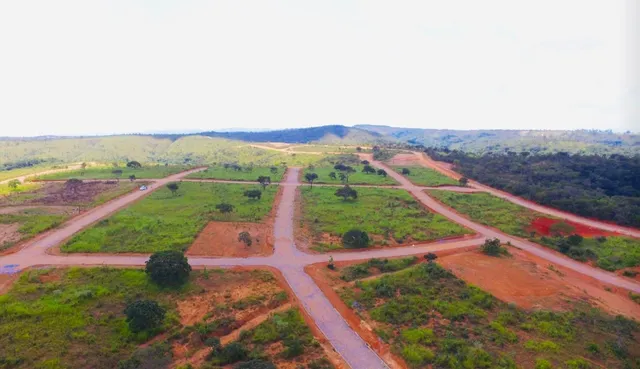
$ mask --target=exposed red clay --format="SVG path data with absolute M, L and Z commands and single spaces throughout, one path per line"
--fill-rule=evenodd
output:
M 566 223 L 575 229 L 568 233 L 574 234 L 578 234 L 584 237 L 611 236 L 619 235 L 617 233 L 603 230 L 578 223 L 565 220 L 544 217 L 540 217 L 533 220 L 530 226 L 530 230 L 544 236 L 554 235 L 550 228 L 555 224 L 560 223 Z

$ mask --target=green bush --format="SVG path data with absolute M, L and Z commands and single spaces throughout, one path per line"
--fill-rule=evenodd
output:
M 525 348 L 538 352 L 550 352 L 554 353 L 559 351 L 560 347 L 559 345 L 551 341 L 546 340 L 544 341 L 540 341 L 530 340 L 525 343 Z
M 363 231 L 357 229 L 353 229 L 348 231 L 343 235 L 342 240 L 343 246 L 346 248 L 364 248 L 368 246 L 370 241 L 367 233 Z
M 567 369 L 590 369 L 591 367 L 590 363 L 585 360 L 581 358 L 570 360 L 565 362 Z
M 124 312 L 127 317 L 126 319 L 132 332 L 138 332 L 159 327 L 164 320 L 166 311 L 161 307 L 160 307 L 156 301 L 148 300 L 139 300 L 128 304 Z
M 544 359 L 536 359 L 536 362 L 535 369 L 552 369 L 553 367 L 550 362 Z
M 146 263 L 145 271 L 154 282 L 162 286 L 175 286 L 183 284 L 188 280 L 190 273 L 192 269 L 188 262 L 187 258 L 181 252 L 170 250 L 153 253 L 150 258 Z
M 424 365 L 424 364 L 432 362 L 435 356 L 435 355 L 430 349 L 414 344 L 410 344 L 402 347 L 402 356 L 410 365 L 415 367 Z
M 418 343 L 427 345 L 433 342 L 434 334 L 433 330 L 424 328 L 411 328 L 402 331 L 401 336 L 406 343 L 414 344 L 418 344 Z

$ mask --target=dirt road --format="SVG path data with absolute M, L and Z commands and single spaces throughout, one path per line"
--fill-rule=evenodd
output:
M 80 164 L 74 164 L 70 165 L 66 168 L 46 170 L 44 171 L 28 174 L 21 176 L 1 181 L 0 180 L 0 184 L 8 183 L 8 182 L 16 179 L 23 183 L 26 179 L 27 178 L 42 175 L 50 174 L 59 172 L 72 170 L 80 168 Z

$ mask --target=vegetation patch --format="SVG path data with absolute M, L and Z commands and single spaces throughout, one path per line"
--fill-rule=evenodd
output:
M 270 177 L 271 182 L 280 182 L 287 168 L 282 166 L 258 167 L 250 166 L 246 165 L 244 166 L 237 164 L 224 164 L 220 165 L 209 166 L 206 170 L 190 174 L 185 178 L 230 180 L 241 181 L 256 181 L 261 176 Z
M 341 247 L 341 239 L 344 233 L 352 229 L 356 229 L 366 232 L 371 240 L 369 245 L 380 246 L 429 241 L 454 236 L 469 234 L 469 230 L 449 221 L 441 215 L 432 213 L 423 207 L 406 191 L 398 189 L 368 188 L 357 188 L 357 197 L 345 200 L 336 194 L 336 188 L 327 187 L 301 188 L 303 214 L 300 225 L 309 229 L 317 249 L 322 250 Z
M 305 168 L 303 172 L 303 181 L 306 173 L 316 173 L 318 176 L 314 183 L 327 184 L 353 184 L 376 185 L 397 185 L 398 183 L 391 177 L 377 173 L 378 168 L 374 168 L 374 172 L 367 173 L 363 171 L 366 166 L 362 164 L 347 165 L 354 170 L 352 172 L 348 173 L 335 168 L 332 166 L 315 166 Z
M 209 221 L 250 222 L 259 222 L 271 211 L 277 188 L 271 185 L 263 191 L 260 199 L 249 199 L 244 193 L 248 190 L 260 188 L 255 185 L 181 182 L 175 192 L 165 188 L 159 189 L 138 202 L 76 235 L 62 247 L 62 252 L 152 252 L 166 250 L 186 250 L 198 234 Z M 219 206 L 223 204 L 231 206 Z
M 543 236 L 538 233 L 531 226 L 537 219 L 544 218 L 544 215 L 486 193 L 465 194 L 446 191 L 434 191 L 427 191 L 433 197 L 469 217 L 476 222 L 497 228 L 506 233 L 528 239 L 546 246 L 563 253 L 572 258 L 581 261 L 592 261 L 601 268 L 611 271 L 640 265 L 640 240 L 633 238 L 621 236 L 606 236 L 586 237 L 573 233 L 577 229 L 570 224 L 558 220 L 550 228 L 551 236 Z
M 194 168 L 193 167 L 184 165 L 147 165 L 140 167 L 127 167 L 125 163 L 109 166 L 90 167 L 74 170 L 52 173 L 36 177 L 37 180 L 62 180 L 74 178 L 81 179 L 112 179 L 116 180 L 125 179 L 129 179 L 132 175 L 139 179 L 150 178 L 148 179 L 161 178 Z
M 442 174 L 435 170 L 420 166 L 393 166 L 392 168 L 397 172 L 404 175 L 407 178 L 413 183 L 417 185 L 428 186 L 439 186 L 452 185 L 456 186 L 460 184 L 459 181 Z

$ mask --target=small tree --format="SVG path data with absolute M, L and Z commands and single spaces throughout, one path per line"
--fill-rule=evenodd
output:
M 431 263 L 439 257 L 436 254 L 432 253 L 428 253 L 424 255 L 424 258 L 429 262 L 427 263 Z
M 334 172 L 330 172 L 329 175 L 330 178 L 334 180 L 336 180 L 337 176 L 336 178 L 336 173 Z
M 368 246 L 370 240 L 368 234 L 365 232 L 357 229 L 353 229 L 343 234 L 342 241 L 344 248 L 364 248 Z
M 362 150 L 362 147 L 358 147 L 360 146 L 356 147 L 356 151 L 359 152 L 363 151 Z
M 139 169 L 143 166 L 137 161 L 129 161 L 126 165 L 127 167 L 135 169 Z
M 467 186 L 468 182 L 468 178 L 464 177 L 461 177 L 459 180 L 460 187 L 461 186 Z
M 271 168 L 270 166 L 270 172 L 275 175 L 276 174 L 278 173 L 278 168 L 276 166 L 272 166 Z
M 177 286 L 186 282 L 192 269 L 188 262 L 187 258 L 181 252 L 173 250 L 167 250 L 154 253 L 146 263 L 145 272 L 154 282 L 162 286 Z
M 220 203 L 215 206 L 215 207 L 218 211 L 224 214 L 228 213 L 233 212 L 234 208 L 234 206 L 230 204 L 226 203 Z
M 121 169 L 117 169 L 112 171 L 112 174 L 114 174 L 117 180 L 118 182 L 121 176 L 122 176 L 123 172 Z
M 16 179 L 14 179 L 8 182 L 8 186 L 10 189 L 15 191 L 18 187 L 20 185 L 20 181 Z
M 356 170 L 350 166 L 346 166 L 343 171 L 344 175 L 345 175 L 346 183 L 348 183 L 349 175 L 356 172 Z
M 248 190 L 244 191 L 244 195 L 250 199 L 260 200 L 262 193 L 261 191 L 256 189 L 257 190 Z
M 364 165 L 368 165 L 371 163 L 367 160 L 364 160 L 360 162 L 362 163 L 360 164 Z
M 252 238 L 249 232 L 245 231 L 238 233 L 238 240 L 239 242 L 243 242 L 246 246 L 247 248 L 251 246 L 252 244 Z
M 177 192 L 179 188 L 179 184 L 176 182 L 172 182 L 168 184 L 167 183 L 167 188 L 171 191 L 173 196 L 176 196 Z
M 132 332 L 138 332 L 159 327 L 163 323 L 165 316 L 165 309 L 159 306 L 156 301 L 148 300 L 139 300 L 128 304 L 125 309 L 124 312 L 126 316 L 126 320 Z
M 132 182 L 136 180 L 136 176 L 133 174 L 129 176 L 129 180 Z
M 485 254 L 491 256 L 498 256 L 508 254 L 507 250 L 501 246 L 501 242 L 497 237 L 492 239 L 486 239 L 484 243 L 481 247 L 481 251 Z
M 377 175 L 382 175 L 380 176 L 386 177 L 388 175 L 386 171 L 383 169 L 378 169 L 377 171 Z
M 342 183 L 345 183 L 347 179 L 347 176 L 342 172 L 339 173 L 339 178 Z
M 80 174 L 83 175 L 85 174 L 85 170 L 87 166 L 88 165 L 84 162 L 80 164 L 81 171 Z
M 402 168 L 401 172 L 402 172 L 403 175 L 410 175 L 411 171 L 407 168 Z
M 257 180 L 263 188 L 263 191 L 271 182 L 271 178 L 268 176 L 259 176 Z
M 376 171 L 373 167 L 369 165 L 365 165 L 363 168 L 362 172 L 369 174 L 376 173 Z
M 305 179 L 310 185 L 312 189 L 313 183 L 318 177 L 318 174 L 309 172 L 305 174 Z
M 346 184 L 345 186 L 336 190 L 335 195 L 335 196 L 342 197 L 344 201 L 348 200 L 350 198 L 355 199 L 353 200 L 357 199 L 357 191 Z
M 583 238 L 581 235 L 577 234 L 573 234 L 567 237 L 567 241 L 570 245 L 575 246 L 577 246 L 581 244 L 583 240 Z

